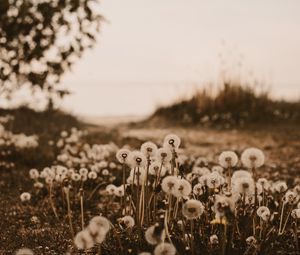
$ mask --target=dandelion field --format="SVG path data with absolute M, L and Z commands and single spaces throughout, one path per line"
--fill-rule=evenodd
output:
M 1 209 L 1 229 L 0 248 L 1 254 L 98 254 L 192 254 L 299 254 L 300 181 L 299 176 L 299 133 L 296 128 L 277 130 L 213 130 L 171 127 L 158 129 L 149 127 L 141 128 L 123 125 L 113 130 L 92 126 L 71 127 L 74 123 L 62 128 L 58 126 L 49 134 L 20 133 L 12 128 L 13 116 L 1 117 L 0 139 L 1 143 Z

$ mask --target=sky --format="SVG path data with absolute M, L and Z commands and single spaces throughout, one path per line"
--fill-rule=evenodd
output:
M 63 108 L 77 114 L 97 116 L 143 115 L 152 113 L 157 106 L 167 104 L 182 96 L 188 96 L 197 88 L 211 82 L 216 83 L 223 68 L 235 75 L 239 73 L 241 78 L 246 80 L 257 79 L 263 82 L 275 98 L 300 99 L 300 0 L 183 0 L 102 0 L 100 7 L 101 13 L 108 21 L 102 25 L 102 30 L 95 48 L 88 51 L 62 79 L 62 84 L 74 93 L 61 103 Z

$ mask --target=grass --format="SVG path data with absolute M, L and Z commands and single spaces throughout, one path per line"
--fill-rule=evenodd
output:
M 270 97 L 268 92 L 262 91 L 258 92 L 254 87 L 230 81 L 223 84 L 216 93 L 212 93 L 208 88 L 204 88 L 198 91 L 191 97 L 187 99 L 181 99 L 168 106 L 159 107 L 146 122 L 158 123 L 156 122 L 169 123 L 179 125 L 219 126 L 226 127 L 243 127 L 249 125 L 279 125 L 283 123 L 290 124 L 300 124 L 300 102 L 290 102 L 282 100 L 275 100 Z

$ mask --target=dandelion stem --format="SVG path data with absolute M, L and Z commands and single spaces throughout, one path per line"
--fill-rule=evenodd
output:
M 81 216 L 81 225 L 83 231 L 84 228 L 84 211 L 83 196 L 83 189 L 81 188 L 79 192 L 80 192 L 80 200 Z

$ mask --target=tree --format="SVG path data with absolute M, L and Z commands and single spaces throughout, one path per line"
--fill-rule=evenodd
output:
M 56 94 L 63 97 L 68 91 L 59 90 L 57 86 L 63 73 L 71 67 L 75 60 L 81 57 L 84 50 L 93 46 L 96 40 L 96 36 L 100 29 L 100 23 L 104 20 L 98 11 L 98 0 L 0 0 L 0 94 L 4 94 L 8 95 L 13 91 L 26 85 L 30 87 L 33 91 L 38 88 L 49 94 Z

